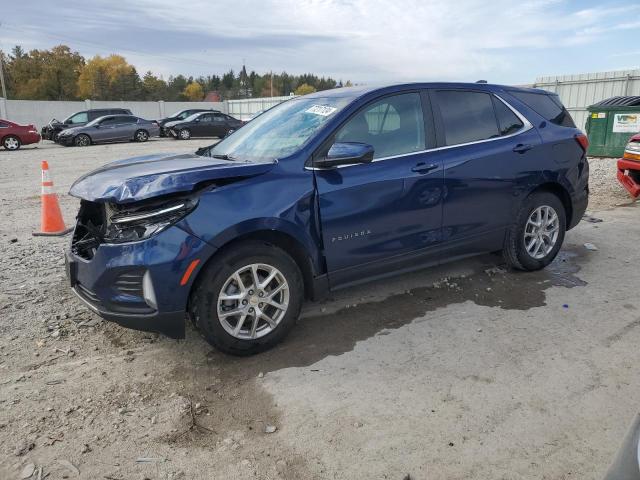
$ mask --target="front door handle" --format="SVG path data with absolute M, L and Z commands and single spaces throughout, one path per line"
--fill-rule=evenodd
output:
M 433 170 L 438 168 L 438 164 L 429 164 L 422 162 L 417 164 L 411 169 L 414 172 L 422 174 L 427 173 Z
M 513 148 L 513 152 L 520 153 L 524 153 L 533 148 L 533 145 L 529 144 L 518 144 Z

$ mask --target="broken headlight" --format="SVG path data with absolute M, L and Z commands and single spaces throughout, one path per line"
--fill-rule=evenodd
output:
M 197 204 L 197 199 L 183 199 L 159 204 L 157 202 L 149 206 L 127 207 L 106 205 L 107 217 L 106 233 L 103 240 L 108 243 L 119 243 L 132 242 L 146 239 L 160 232 L 181 219 L 193 210 Z

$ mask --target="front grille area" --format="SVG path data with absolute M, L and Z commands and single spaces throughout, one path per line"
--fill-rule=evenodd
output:
M 74 254 L 84 259 L 89 260 L 93 258 L 98 247 L 103 241 L 106 226 L 104 205 L 98 203 L 85 201 L 83 199 L 77 218 L 77 222 L 72 241 L 71 249 Z
M 143 296 L 143 282 L 144 270 L 137 270 L 120 274 L 116 279 L 114 283 L 114 288 L 122 294 L 135 296 L 142 298 Z

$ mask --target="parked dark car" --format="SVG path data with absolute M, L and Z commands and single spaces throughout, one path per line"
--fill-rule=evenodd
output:
M 60 132 L 58 139 L 58 143 L 67 146 L 88 146 L 92 144 L 103 143 L 110 143 L 128 141 L 146 142 L 151 137 L 155 137 L 159 136 L 159 128 L 156 122 L 147 120 L 131 115 L 109 115 L 101 117 L 90 122 L 83 126 L 70 128 Z
M 81 177 L 71 187 L 70 194 L 82 200 L 67 260 L 69 281 L 74 291 L 91 309 L 107 319 L 132 328 L 162 332 L 175 338 L 184 337 L 186 313 L 214 347 L 232 354 L 245 355 L 263 351 L 283 339 L 296 322 L 304 299 L 319 299 L 328 291 L 477 254 L 500 251 L 511 268 L 530 271 L 544 268 L 556 257 L 567 231 L 578 224 L 587 206 L 589 167 L 585 154 L 588 142 L 555 94 L 540 90 L 484 84 L 424 83 L 372 88 L 342 88 L 293 98 L 267 111 L 208 150 L 205 156 L 168 154 L 120 160 Z
M 119 108 L 108 108 L 106 109 L 94 109 L 77 112 L 68 117 L 61 122 L 55 119 L 51 120 L 49 124 L 42 127 L 41 132 L 42 138 L 48 140 L 57 141 L 58 135 L 62 130 L 72 127 L 82 126 L 100 117 L 107 115 L 132 115 L 132 113 L 129 109 Z
M 21 125 L 4 119 L 0 119 L 0 143 L 5 149 L 10 151 L 17 150 L 23 145 L 38 143 L 41 138 L 34 125 Z
M 167 135 L 164 129 L 165 125 L 170 122 L 182 121 L 196 113 L 207 112 L 219 112 L 219 110 L 209 109 L 204 109 L 195 108 L 191 109 L 187 109 L 176 112 L 168 117 L 158 120 L 158 123 L 161 129 L 160 136 L 164 137 Z
M 236 130 L 246 123 L 220 112 L 201 112 L 188 117 L 184 120 L 166 123 L 164 128 L 166 133 L 177 139 L 187 140 L 193 137 L 215 137 L 224 138 L 228 133 Z

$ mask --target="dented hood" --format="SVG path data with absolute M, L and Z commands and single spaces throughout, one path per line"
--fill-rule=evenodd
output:
M 257 163 L 225 160 L 188 154 L 164 154 L 143 156 L 112 162 L 89 173 L 76 180 L 69 191 L 70 195 L 89 201 L 117 203 L 123 204 L 174 193 L 192 191 L 199 183 L 212 182 L 219 179 L 242 178 L 263 174 L 273 168 L 277 161 Z

